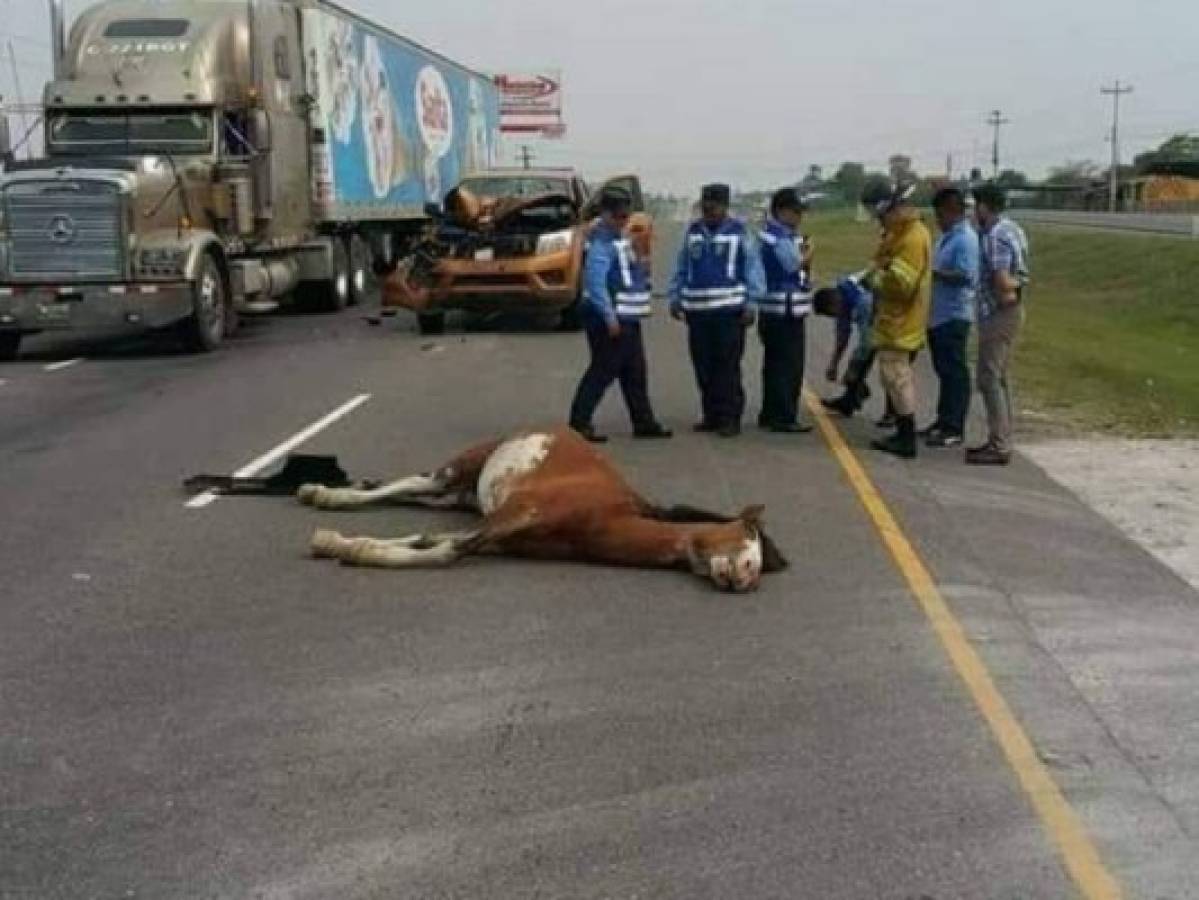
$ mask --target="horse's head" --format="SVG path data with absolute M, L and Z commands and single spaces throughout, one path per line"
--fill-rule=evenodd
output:
M 762 528 L 763 506 L 747 508 L 735 521 L 703 527 L 694 533 L 689 550 L 692 569 L 696 574 L 709 579 L 721 590 L 743 593 L 755 590 L 759 587 L 762 575 L 782 571 L 788 564 Z

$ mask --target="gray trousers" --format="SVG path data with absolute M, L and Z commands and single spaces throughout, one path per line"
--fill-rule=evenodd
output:
M 989 432 L 989 443 L 1002 452 L 1011 452 L 1014 414 L 1008 371 L 1011 354 L 1024 320 L 1023 303 L 998 308 L 989 318 L 980 321 L 978 328 L 979 340 L 978 349 L 977 385 L 986 409 Z

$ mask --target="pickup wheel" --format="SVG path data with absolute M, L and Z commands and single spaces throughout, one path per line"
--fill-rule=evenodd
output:
M 0 361 L 7 362 L 13 361 L 17 359 L 23 335 L 19 332 L 4 332 L 0 334 Z
M 188 350 L 199 353 L 211 352 L 220 346 L 230 326 L 230 299 L 224 275 L 219 264 L 212 253 L 205 253 L 201 261 L 193 287 L 193 314 L 181 323 L 180 334 Z
M 423 335 L 439 335 L 444 334 L 446 326 L 446 316 L 444 312 L 437 312 L 433 313 L 419 313 L 417 317 L 419 333 Z
M 374 291 L 376 281 L 372 263 L 372 256 L 369 245 L 361 235 L 353 234 L 347 240 L 349 287 L 348 304 L 354 307 L 369 300 Z

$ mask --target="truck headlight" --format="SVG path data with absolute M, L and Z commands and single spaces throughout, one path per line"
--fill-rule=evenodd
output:
M 562 231 L 549 233 L 539 236 L 536 249 L 536 256 L 547 255 L 564 252 L 570 249 L 574 240 L 574 230 L 564 230 Z
M 146 276 L 165 276 L 172 277 L 182 275 L 189 253 L 188 248 L 170 247 L 153 247 L 144 249 L 139 253 L 138 264 L 139 273 Z

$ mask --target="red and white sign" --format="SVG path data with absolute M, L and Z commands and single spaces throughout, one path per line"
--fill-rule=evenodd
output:
M 495 77 L 500 99 L 500 123 L 502 132 L 520 134 L 539 134 L 545 137 L 562 137 L 566 129 L 562 121 L 562 81 L 560 72 L 554 70 L 535 74 L 502 74 Z

